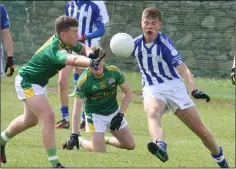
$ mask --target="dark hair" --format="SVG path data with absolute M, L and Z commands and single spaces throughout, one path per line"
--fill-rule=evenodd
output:
M 65 32 L 69 30 L 71 26 L 72 27 L 78 27 L 78 23 L 76 19 L 72 17 L 64 16 L 59 16 L 55 21 L 55 30 L 57 34 L 60 34 L 61 32 Z
M 158 18 L 161 22 L 161 13 L 158 9 L 153 7 L 151 7 L 144 9 L 144 10 L 142 14 L 142 18 L 143 17 Z

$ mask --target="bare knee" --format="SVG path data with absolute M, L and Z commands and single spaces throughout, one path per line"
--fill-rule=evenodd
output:
M 37 125 L 39 120 L 38 119 L 37 117 L 25 117 L 24 122 L 25 120 L 25 125 L 26 123 L 28 127 L 33 127 Z
M 125 148 L 125 149 L 130 150 L 134 150 L 136 146 L 134 142 L 130 142 L 132 143 L 127 144 Z
M 42 116 L 42 120 L 44 123 L 48 123 L 54 125 L 55 125 L 55 116 L 54 112 L 44 112 L 44 114 Z
M 156 119 L 159 115 L 161 113 L 157 113 L 159 112 L 158 108 L 149 108 L 145 110 L 146 114 L 147 114 L 147 118 L 150 119 Z

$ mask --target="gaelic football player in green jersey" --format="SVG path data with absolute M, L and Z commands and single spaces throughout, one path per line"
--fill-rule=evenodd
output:
M 83 56 L 86 55 L 87 48 L 76 40 L 79 38 L 77 34 L 78 22 L 73 18 L 65 16 L 59 16 L 55 22 L 55 28 L 56 34 L 49 39 L 32 57 L 19 71 L 19 73 L 16 77 L 15 82 L 15 88 L 19 99 L 23 101 L 24 105 L 24 114 L 19 116 L 13 120 L 7 128 L 1 134 L 1 162 L 6 163 L 5 147 L 7 142 L 13 137 L 31 127 L 37 125 L 40 119 L 42 122 L 42 141 L 47 152 L 51 167 L 56 168 L 63 168 L 59 161 L 56 151 L 55 138 L 55 116 L 46 96 L 46 86 L 50 78 L 57 74 L 59 70 L 63 68 L 67 65 L 85 67 L 93 67 L 93 69 L 97 69 L 102 58 L 94 56 L 96 53 L 89 53 L 90 58 Z M 97 59 L 89 59 L 95 57 Z
M 116 66 L 104 64 L 103 59 L 96 71 L 94 68 L 87 68 L 82 74 L 79 78 L 77 85 L 77 91 L 78 95 L 74 102 L 74 108 L 72 118 L 72 133 L 69 139 L 63 144 L 63 148 L 71 150 L 75 147 L 79 148 L 80 146 L 86 150 L 90 151 L 101 152 L 106 152 L 106 143 L 122 149 L 133 150 L 135 147 L 135 143 L 133 135 L 131 131 L 128 127 L 128 124 L 124 117 L 126 110 L 127 109 L 132 97 L 132 93 L 122 73 Z M 79 117 L 79 113 L 81 109 L 83 100 L 84 102 L 84 108 L 86 123 L 86 132 L 90 133 L 91 142 L 81 138 L 78 131 Z M 119 86 L 124 95 L 120 108 L 117 100 L 117 86 Z M 104 51 L 100 48 L 94 49 L 96 56 L 94 55 L 89 58 L 95 59 L 99 56 L 101 57 L 105 56 Z M 108 137 L 104 138 L 105 132 L 108 131 L 109 129 L 114 137 Z

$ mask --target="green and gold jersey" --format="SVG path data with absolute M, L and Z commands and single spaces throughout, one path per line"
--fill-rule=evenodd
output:
M 115 66 L 111 65 L 105 65 L 104 68 L 104 73 L 102 77 L 100 78 L 95 78 L 88 67 L 82 74 L 78 80 L 77 85 L 77 94 L 79 94 L 81 98 L 85 98 L 84 110 L 87 115 L 96 114 L 105 115 L 109 115 L 113 113 L 119 108 L 118 103 L 116 98 L 117 94 L 117 85 L 123 84 L 125 80 L 123 75 L 121 71 Z
M 74 52 L 78 54 L 80 54 L 83 49 L 83 45 L 79 42 L 78 41 L 77 46 L 71 48 L 67 48 L 65 44 L 59 39 L 58 35 L 53 35 L 52 37 L 41 46 L 27 63 L 19 70 L 19 74 L 23 79 L 24 83 L 37 84 L 43 87 L 48 83 L 49 79 L 59 72 L 61 69 L 65 67 L 65 61 L 68 53 L 70 53 Z

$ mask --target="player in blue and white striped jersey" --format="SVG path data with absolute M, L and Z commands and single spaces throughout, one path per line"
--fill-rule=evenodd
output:
M 133 54 L 137 59 L 142 77 L 143 90 L 143 98 L 144 110 L 147 116 L 149 129 L 149 131 L 153 141 L 148 144 L 148 150 L 154 155 L 164 162 L 168 160 L 167 145 L 164 140 L 163 131 L 161 124 L 161 118 L 163 114 L 171 109 L 174 114 L 201 139 L 206 148 L 207 148 L 220 167 L 229 167 L 224 157 L 222 148 L 218 146 L 215 138 L 210 130 L 206 126 L 201 119 L 197 110 L 187 91 L 186 87 L 181 79 L 183 78 L 188 87 L 189 90 L 195 99 L 206 99 L 207 103 L 210 99 L 209 96 L 203 92 L 198 90 L 195 88 L 193 75 L 184 63 L 179 53 L 176 49 L 171 39 L 166 35 L 159 32 L 161 25 L 161 14 L 159 10 L 155 8 L 147 8 L 143 11 L 141 24 L 142 26 L 143 34 L 135 38 L 135 47 Z
M 98 1 L 82 0 L 84 1 L 76 0 L 71 0 L 66 3 L 65 10 L 65 15 L 76 18 L 79 23 L 78 31 L 79 41 L 85 44 L 86 46 L 91 47 L 99 46 L 101 38 L 105 31 L 105 25 L 109 22 L 109 18 L 106 7 L 104 1 Z M 68 76 L 71 71 L 72 67 L 68 66 L 61 71 L 60 70 L 58 82 L 61 105 L 62 120 L 57 123 L 56 128 L 69 128 L 69 120 L 68 95 Z M 74 75 L 74 83 L 75 85 L 80 75 L 82 72 L 82 70 L 75 68 Z M 73 93 L 69 96 L 74 96 L 75 93 Z
M 90 47 L 99 45 L 101 38 L 103 35 L 105 31 L 104 25 L 108 23 L 109 22 L 109 18 L 105 4 L 103 1 L 92 1 L 86 0 L 82 1 L 78 0 L 72 0 L 67 3 L 66 6 L 65 14 L 68 16 L 77 18 L 77 20 L 80 24 L 78 29 L 79 41 Z
M 13 43 L 10 30 L 10 23 L 7 11 L 5 7 L 1 4 L 0 3 L 1 20 L 0 19 L 1 27 L 1 35 L 3 39 L 5 48 L 6 48 L 7 56 L 7 61 L 5 67 L 5 71 L 4 68 L 4 58 L 2 44 L 0 44 L 0 56 L 1 62 L 0 60 L 1 66 L 0 64 L 1 72 L 1 77 L 3 77 L 6 72 L 8 77 L 9 76 L 12 76 L 14 72 L 14 67 L 13 50 Z M 7 72 L 9 68 L 10 71 L 8 73 Z

